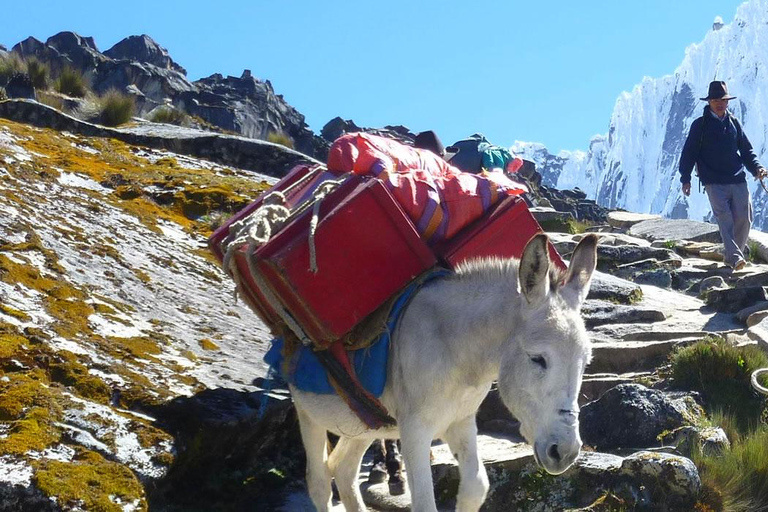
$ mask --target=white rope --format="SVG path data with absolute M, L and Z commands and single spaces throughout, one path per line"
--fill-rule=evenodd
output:
M 768 368 L 762 368 L 754 371 L 751 375 L 751 382 L 753 387 L 759 392 L 763 394 L 768 395 L 768 388 L 761 385 L 758 381 L 758 376 L 763 373 L 768 373 Z
M 315 235 L 319 219 L 319 211 L 323 200 L 334 190 L 339 187 L 344 180 L 330 180 L 322 183 L 313 193 L 315 200 L 313 206 L 313 211 L 309 226 L 308 241 L 310 257 L 310 270 L 315 274 L 318 272 L 315 243 Z

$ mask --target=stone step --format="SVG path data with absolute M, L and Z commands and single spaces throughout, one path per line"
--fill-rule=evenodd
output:
M 693 343 L 701 339 L 701 337 L 685 337 L 646 341 L 611 341 L 594 343 L 592 349 L 593 359 L 587 369 L 588 373 L 609 373 L 620 374 L 634 372 L 639 372 L 651 370 L 661 362 L 677 347 Z
M 620 384 L 636 382 L 644 377 L 650 377 L 653 372 L 634 372 L 621 374 L 611 373 L 584 374 L 579 400 L 579 404 L 582 405 L 597 399 L 604 393 L 610 389 Z

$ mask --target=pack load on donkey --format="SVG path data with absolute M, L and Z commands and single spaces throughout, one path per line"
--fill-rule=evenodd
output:
M 470 257 L 520 257 L 527 242 L 542 230 L 519 195 L 528 190 L 501 172 L 468 173 L 457 169 L 433 153 L 370 134 L 352 132 L 337 139 L 330 149 L 327 166 L 297 165 L 272 188 L 221 226 L 209 240 L 210 248 L 236 283 L 238 294 L 274 333 L 280 358 L 289 381 L 298 387 L 315 378 L 309 374 L 307 359 L 319 362 L 326 388 L 340 395 L 371 428 L 394 421 L 378 402 L 385 372 L 367 369 L 374 340 L 379 352 L 386 352 L 386 345 L 378 341 L 389 333 L 408 297 L 419 284 L 434 277 L 437 268 L 449 271 Z M 553 262 L 564 269 L 564 263 L 551 244 L 548 249 Z

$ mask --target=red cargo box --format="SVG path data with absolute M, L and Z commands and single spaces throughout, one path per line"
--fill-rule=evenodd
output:
M 288 174 L 255 201 L 239 211 L 223 225 L 217 229 L 208 240 L 209 247 L 219 261 L 223 261 L 225 249 L 221 244 L 229 235 L 229 230 L 231 225 L 253 213 L 262 205 L 265 198 L 272 192 L 279 191 L 285 194 L 285 207 L 292 208 L 308 200 L 315 189 L 321 183 L 329 179 L 339 179 L 338 175 L 329 172 L 319 165 L 311 165 L 300 164 L 291 169 Z M 242 253 L 237 252 L 234 259 L 236 263 L 238 273 L 243 285 L 240 293 L 243 300 L 250 304 L 253 309 L 269 328 L 275 329 L 283 321 L 261 292 L 250 274 L 247 260 Z
M 360 182 L 351 179 L 321 202 L 319 220 L 314 238 L 317 272 L 310 270 L 310 248 L 308 234 L 312 211 L 306 212 L 283 229 L 266 244 L 255 251 L 257 269 L 313 342 L 323 346 L 342 336 L 417 276 L 436 263 L 436 258 L 384 185 L 376 179 Z
M 447 263 L 449 267 L 454 268 L 461 262 L 470 258 L 495 256 L 520 258 L 527 242 L 536 234 L 544 231 L 532 215 L 523 199 L 518 196 L 513 196 L 505 199 L 486 214 L 452 238 L 434 248 L 436 255 Z M 549 247 L 550 257 L 554 263 L 563 269 L 567 268 L 558 252 L 550 242 Z
M 256 211 L 262 204 L 264 199 L 272 192 L 284 192 L 286 201 L 285 206 L 290 209 L 307 200 L 320 183 L 329 179 L 338 179 L 340 175 L 331 173 L 319 165 L 299 164 L 292 168 L 285 177 L 264 193 L 258 197 L 255 201 L 239 211 L 213 233 L 208 242 L 209 247 L 219 261 L 223 261 L 223 255 L 224 251 L 221 244 L 228 235 L 231 224 L 240 220 Z

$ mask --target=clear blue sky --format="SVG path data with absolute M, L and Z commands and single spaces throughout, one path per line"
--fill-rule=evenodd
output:
M 615 100 L 622 91 L 630 90 L 645 76 L 658 77 L 672 73 L 681 62 L 688 44 L 701 42 L 718 14 L 729 24 L 742 0 L 535 0 L 459 1 L 447 0 L 325 1 L 310 0 L 128 1 L 124 2 L 39 0 L 22 2 L 7 0 L 0 11 L 0 43 L 9 48 L 30 35 L 44 41 L 61 30 L 93 37 L 102 52 L 129 35 L 148 34 L 197 80 L 217 72 L 238 77 L 246 67 L 258 78 L 271 80 L 275 91 L 301 112 L 314 132 L 335 116 L 351 119 L 361 126 L 379 127 L 389 124 L 403 124 L 415 132 L 434 128 L 446 145 L 475 132 L 483 132 L 493 143 L 508 146 L 516 139 L 544 143 L 554 153 L 563 149 L 587 149 L 592 134 L 606 133 Z

